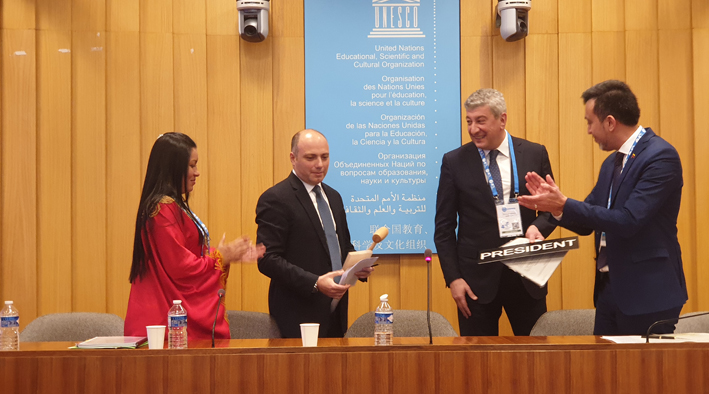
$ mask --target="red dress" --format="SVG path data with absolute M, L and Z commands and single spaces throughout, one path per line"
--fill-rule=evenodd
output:
M 124 328 L 124 336 L 147 336 L 146 325 L 167 325 L 167 313 L 173 304 L 173 300 L 182 300 L 182 306 L 186 309 L 188 317 L 188 340 L 203 339 L 211 339 L 211 332 L 218 300 L 217 291 L 225 288 L 229 267 L 223 267 L 217 252 L 213 248 L 211 255 L 201 256 L 202 248 L 207 249 L 199 242 L 199 231 L 188 215 L 169 197 L 164 197 L 147 223 L 149 233 L 142 238 L 148 267 L 147 272 L 132 284 Z M 222 339 L 230 339 L 229 326 L 225 318 L 224 297 L 222 301 L 217 319 L 215 338 Z

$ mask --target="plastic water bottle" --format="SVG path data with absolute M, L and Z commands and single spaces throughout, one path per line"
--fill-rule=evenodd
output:
M 181 300 L 174 300 L 171 308 L 168 313 L 168 349 L 182 349 L 187 348 L 187 311 L 183 308 Z
M 5 301 L 5 306 L 0 313 L 0 351 L 19 350 L 19 312 L 13 305 L 13 301 Z
M 393 343 L 393 310 L 388 303 L 388 294 L 385 294 L 380 297 L 380 303 L 375 312 L 375 329 L 374 333 L 375 339 L 375 346 L 392 345 Z

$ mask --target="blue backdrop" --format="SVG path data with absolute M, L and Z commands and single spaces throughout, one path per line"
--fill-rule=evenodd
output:
M 320 131 L 328 138 L 331 157 L 329 170 L 325 182 L 339 191 L 343 197 L 353 243 L 358 251 L 370 246 L 373 231 L 382 226 L 389 227 L 389 237 L 376 248 L 375 253 L 421 253 L 427 248 L 436 249 L 433 241 L 435 206 L 441 157 L 446 152 L 461 145 L 459 2 L 451 0 L 305 0 L 305 64 L 306 126 Z

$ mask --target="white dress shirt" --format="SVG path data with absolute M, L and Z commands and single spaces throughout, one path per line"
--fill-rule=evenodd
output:
M 512 192 L 512 179 L 511 162 L 510 149 L 508 141 L 508 133 L 505 129 L 505 137 L 499 147 L 495 148 L 499 151 L 496 162 L 497 162 L 500 172 L 503 187 L 502 196 L 505 203 L 509 201 L 511 190 Z M 483 150 L 486 158 L 490 166 L 490 160 L 489 156 L 490 150 Z M 483 167 L 483 174 L 487 180 L 487 176 Z M 498 195 L 500 192 L 498 189 Z

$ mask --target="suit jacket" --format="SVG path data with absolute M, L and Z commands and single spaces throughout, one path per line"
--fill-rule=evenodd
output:
M 316 209 L 303 183 L 295 174 L 291 173 L 289 177 L 264 192 L 259 199 L 256 210 L 257 242 L 265 244 L 266 253 L 258 262 L 259 271 L 271 279 L 269 291 L 269 308 L 279 327 L 281 334 L 285 337 L 300 337 L 300 323 L 320 323 L 320 336 L 328 332 L 330 321 L 330 306 L 332 299 L 318 292 L 312 293 L 313 287 L 319 276 L 332 271 L 331 262 L 326 237 Z M 351 243 L 343 203 L 339 193 L 323 183 L 322 188 L 326 195 L 334 218 L 343 262 L 349 252 L 355 250 Z M 346 293 L 339 303 L 342 331 L 347 331 L 347 315 L 348 297 Z
M 477 147 L 471 142 L 444 155 L 442 162 L 437 199 L 434 238 L 445 280 L 447 285 L 459 278 L 463 278 L 478 297 L 480 303 L 489 303 L 494 299 L 498 291 L 501 273 L 504 267 L 502 263 L 478 264 L 480 251 L 496 248 L 510 240 L 500 238 L 499 234 L 495 202 L 484 172 L 483 166 Z M 529 195 L 524 177 L 527 172 L 534 171 L 543 176 L 552 173 L 547 151 L 544 146 L 518 138 L 512 137 L 519 177 L 520 195 Z M 546 213 L 538 214 L 532 210 L 521 207 L 523 233 L 533 223 L 546 238 L 556 226 L 549 222 L 550 215 Z M 525 287 L 532 297 L 539 299 L 547 294 L 546 285 L 542 288 L 524 278 Z
M 586 236 L 595 230 L 595 244 L 598 252 L 601 232 L 606 231 L 606 249 L 611 288 L 621 312 L 627 315 L 645 314 L 662 311 L 683 305 L 688 299 L 676 224 L 680 206 L 683 183 L 681 162 L 677 150 L 647 127 L 646 133 L 638 142 L 626 163 L 617 186 L 613 191 L 611 210 L 607 208 L 608 196 L 612 180 L 615 154 L 611 154 L 602 165 L 597 183 L 584 202 L 568 199 L 559 225 Z

